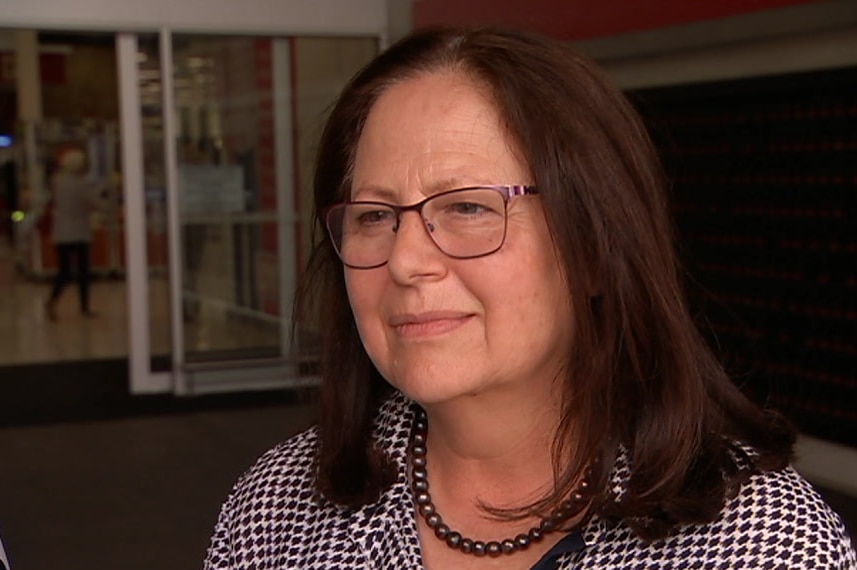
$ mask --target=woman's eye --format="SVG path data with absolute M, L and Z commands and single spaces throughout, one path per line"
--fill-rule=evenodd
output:
M 448 205 L 448 212 L 454 214 L 471 216 L 481 214 L 487 212 L 488 208 L 484 205 L 472 202 L 461 202 Z
M 368 211 L 362 212 L 357 216 L 358 223 L 362 225 L 376 225 L 388 223 L 393 217 L 393 212 L 386 210 L 372 210 Z

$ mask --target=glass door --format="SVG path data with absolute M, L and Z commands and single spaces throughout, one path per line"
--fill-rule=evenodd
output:
M 296 377 L 296 368 L 291 364 L 290 305 L 297 277 L 294 217 L 295 193 L 291 122 L 289 46 L 287 40 L 269 38 L 179 35 L 173 37 L 173 130 L 176 166 L 173 176 L 178 205 L 181 289 L 177 305 L 181 311 L 182 360 L 187 389 L 195 390 L 223 384 L 242 386 Z
M 174 37 L 173 87 L 182 269 L 181 305 L 185 364 L 195 369 L 212 362 L 275 359 L 288 353 L 288 331 L 282 326 L 288 318 L 288 300 L 294 293 L 296 275 L 293 210 L 295 188 L 289 105 L 288 45 L 284 39 L 182 36 Z
M 313 343 L 291 337 L 291 307 L 301 266 L 309 249 L 310 181 L 317 139 L 327 110 L 348 78 L 377 52 L 376 38 L 289 38 L 164 33 L 126 37 L 126 61 L 134 60 L 135 78 L 126 86 L 137 107 L 133 117 L 125 118 L 137 124 L 138 132 L 126 127 L 125 134 L 142 141 L 142 148 L 125 159 L 130 165 L 137 161 L 141 186 L 135 202 L 127 204 L 128 211 L 146 212 L 138 231 L 137 271 L 138 295 L 130 293 L 144 331 L 135 333 L 145 358 L 137 357 L 131 385 L 139 392 L 167 390 L 188 393 L 301 385 L 315 381 L 301 372 L 314 357 Z

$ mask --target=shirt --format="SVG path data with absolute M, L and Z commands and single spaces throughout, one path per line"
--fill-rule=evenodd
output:
M 413 414 L 412 403 L 399 392 L 381 407 L 373 435 L 398 466 L 397 480 L 373 503 L 357 508 L 344 508 L 319 497 L 314 486 L 314 462 L 319 436 L 314 428 L 298 435 L 264 454 L 238 481 L 222 508 L 205 561 L 205 570 L 296 569 L 362 569 L 395 570 L 422 568 L 414 498 L 408 482 L 407 450 Z M 580 531 L 579 540 L 565 541 L 551 561 L 541 560 L 536 568 L 554 567 L 560 570 L 677 570 L 681 569 L 778 570 L 857 570 L 857 559 L 841 519 L 793 468 L 752 475 L 733 499 L 729 499 L 715 522 L 680 526 L 667 538 L 647 542 L 633 534 L 623 522 L 609 522 L 594 515 Z M 627 460 L 619 460 L 613 470 L 614 491 L 629 474 Z
M 53 180 L 54 220 L 53 238 L 56 243 L 90 242 L 92 238 L 91 213 L 100 207 L 96 184 L 83 175 L 78 175 L 61 172 L 56 175 Z

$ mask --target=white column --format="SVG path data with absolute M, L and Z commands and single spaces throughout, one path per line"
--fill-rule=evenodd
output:
M 22 125 L 24 140 L 23 147 L 26 167 L 25 178 L 30 197 L 30 213 L 29 234 L 31 238 L 30 247 L 30 269 L 38 275 L 42 272 L 41 239 L 34 223 L 44 214 L 48 199 L 48 193 L 45 185 L 43 167 L 37 144 L 37 128 L 42 119 L 42 101 L 38 36 L 35 30 L 15 30 L 15 62 L 17 81 L 18 114 Z
M 42 117 L 42 101 L 40 77 L 39 44 L 37 32 L 33 30 L 15 30 L 15 51 L 17 84 L 18 114 L 21 119 L 39 121 Z

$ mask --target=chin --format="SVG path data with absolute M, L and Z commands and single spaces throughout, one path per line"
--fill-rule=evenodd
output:
M 376 367 L 388 383 L 417 403 L 428 405 L 436 404 L 465 396 L 472 396 L 484 390 L 485 374 L 480 371 L 484 365 L 471 359 L 463 359 L 447 350 L 432 350 L 430 351 L 407 351 L 385 354 L 383 359 L 374 360 Z
M 429 378 L 423 377 L 418 379 L 401 379 L 389 383 L 409 398 L 423 406 L 432 406 L 462 398 L 471 398 L 479 395 L 483 391 L 471 383 L 457 382 L 448 377 L 440 378 Z

